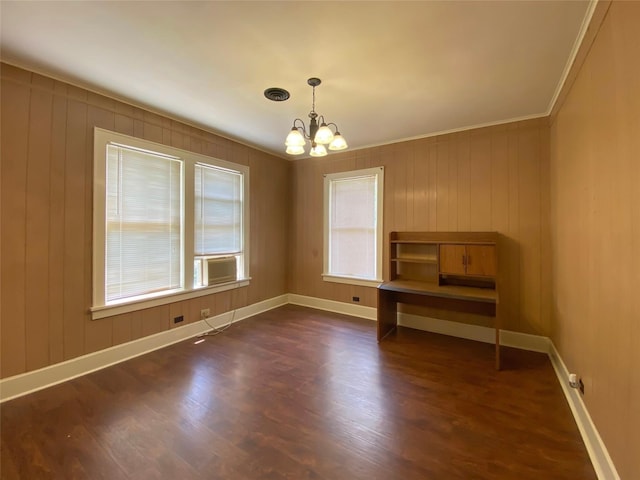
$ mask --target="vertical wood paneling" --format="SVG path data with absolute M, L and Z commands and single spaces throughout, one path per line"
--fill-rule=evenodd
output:
M 428 231 L 437 231 L 437 210 L 438 188 L 437 180 L 438 176 L 437 153 L 437 145 L 433 142 L 428 142 L 426 145 L 425 157 L 428 164 L 427 190 L 428 204 Z
M 115 120 L 114 131 L 124 134 L 129 135 L 133 135 L 133 119 L 127 116 L 119 114 L 115 114 Z
M 131 330 L 131 340 L 139 339 L 139 338 L 143 337 L 142 324 L 142 311 L 135 311 L 128 314 L 130 318 Z
M 359 151 L 355 156 L 350 153 L 333 154 L 329 159 L 298 160 L 293 166 L 292 219 L 296 226 L 291 235 L 292 274 L 291 289 L 293 293 L 349 302 L 357 290 L 352 286 L 322 281 L 320 276 L 322 269 L 322 224 L 314 219 L 322 218 L 323 194 L 317 186 L 322 179 L 322 174 L 350 170 L 359 166 L 385 166 L 385 174 L 383 272 L 388 279 L 388 233 L 395 230 L 491 230 L 503 233 L 501 260 L 502 267 L 501 310 L 507 328 L 532 333 L 548 333 L 549 321 L 543 314 L 541 295 L 541 282 L 548 283 L 549 269 L 544 270 L 540 252 L 542 231 L 548 232 L 549 212 L 544 213 L 541 201 L 549 189 L 542 186 L 541 166 L 548 163 L 548 143 L 542 142 L 548 124 L 534 120 L 379 147 Z M 446 318 L 465 320 L 477 324 L 486 324 L 486 319 L 448 312 L 436 312 Z M 360 295 L 362 305 L 376 306 L 375 288 L 360 287 L 369 293 Z M 528 303 L 521 309 L 521 293 Z M 527 199 L 521 206 L 519 200 L 521 194 Z
M 26 257 L 26 204 L 30 91 L 27 87 L 8 81 L 2 81 L 2 173 L 1 177 L 2 187 L 2 246 L 2 302 L 0 307 L 2 311 L 2 349 L 1 356 L 3 377 L 24 372 L 26 367 L 26 326 L 25 303 L 26 281 L 25 269 Z
M 471 230 L 470 209 L 470 154 L 469 135 L 466 131 L 458 135 L 457 150 L 458 176 L 458 225 L 459 231 L 467 231 Z
M 290 166 L 288 162 L 150 112 L 17 68 L 2 64 L 2 238 L 2 378 L 21 373 L 199 320 L 201 308 L 210 308 L 212 315 L 286 293 L 289 228 L 289 200 Z M 252 282 L 246 288 L 94 321 L 90 321 L 92 250 L 93 130 L 96 126 L 209 155 L 251 166 L 251 224 Z M 174 325 L 171 318 L 181 311 L 186 318 L 183 324 Z
M 413 228 L 417 231 L 426 230 L 428 225 L 427 213 L 428 213 L 427 191 L 426 184 L 427 186 L 428 164 L 420 156 L 421 151 L 418 142 L 413 142 L 412 155 L 414 166 L 413 189 L 413 201 L 414 205 L 413 210 Z
M 436 169 L 437 173 L 436 182 L 436 229 L 440 231 L 450 231 L 449 220 L 449 204 L 450 198 L 449 169 L 450 165 L 448 153 L 448 142 L 438 142 L 436 149 Z M 405 230 L 401 228 L 397 230 Z
M 84 236 L 87 213 L 85 206 L 85 186 L 86 181 L 85 170 L 88 162 L 86 156 L 87 147 L 86 142 L 87 103 L 76 100 L 69 99 L 67 109 L 65 198 L 65 213 L 64 290 L 63 294 L 65 322 L 64 329 L 64 358 L 69 359 L 84 354 L 84 336 L 86 307 L 84 303 L 85 279 L 85 243 Z
M 321 290 L 324 288 L 332 289 L 333 285 L 328 285 L 324 282 L 318 281 L 322 272 L 323 258 L 323 216 L 320 212 L 319 214 L 305 219 L 305 225 L 309 232 L 308 238 L 311 243 L 311 255 L 310 262 L 312 266 L 310 276 L 316 286 L 314 295 L 322 297 Z M 311 193 L 314 199 L 320 198 L 324 189 L 320 165 L 320 161 L 314 162 L 314 171 L 310 172 L 312 181 Z M 320 211 L 322 213 L 322 205 Z
M 470 144 L 470 222 L 471 231 L 486 231 L 491 230 L 491 139 L 488 133 L 489 129 L 482 129 L 475 133 L 471 133 Z
M 251 194 L 251 198 L 265 198 L 260 195 L 263 190 L 263 184 L 268 182 L 264 171 L 257 171 L 263 169 L 264 165 L 258 161 L 253 161 L 250 163 L 251 171 L 251 180 L 250 184 Z M 250 245 L 250 254 L 251 270 L 257 274 L 262 265 L 261 260 L 261 256 L 267 253 L 264 247 L 265 236 L 261 236 Z M 265 202 L 258 203 L 253 201 L 250 205 L 252 222 L 250 225 L 258 231 L 261 231 L 261 222 L 264 217 L 262 209 L 265 207 Z M 262 278 L 262 275 L 257 275 L 258 278 Z
M 89 353 L 111 347 L 113 344 L 113 320 L 110 316 L 109 318 L 103 319 L 107 321 L 85 321 L 84 338 L 84 347 L 87 353 Z
M 398 158 L 397 151 L 394 146 L 389 146 L 385 147 L 381 147 L 383 150 L 383 158 L 389 159 L 391 167 L 388 172 L 389 182 L 394 201 L 391 204 L 391 220 L 394 225 L 402 226 L 402 229 L 406 229 L 406 220 L 407 216 L 406 209 L 406 197 L 407 193 L 406 184 L 406 162 L 402 159 Z M 387 172 L 385 172 L 385 181 L 387 181 Z
M 543 221 L 540 234 L 541 241 L 540 248 L 540 318 L 547 323 L 545 329 L 546 335 L 550 335 L 552 330 L 551 299 L 552 268 L 551 259 L 551 226 L 550 221 Z M 542 219 L 546 218 L 550 219 L 551 208 L 550 203 L 550 136 L 548 127 L 540 130 L 540 136 L 541 152 L 544 157 L 541 166 L 540 179 L 541 189 L 540 202 Z
M 115 345 L 124 343 L 128 342 L 132 340 L 132 328 L 131 315 L 132 314 L 128 313 L 112 317 L 112 322 L 113 329 L 112 336 L 112 343 Z
M 640 470 L 640 433 L 640 375 L 640 299 L 636 290 L 640 282 L 640 193 L 640 164 L 637 153 L 640 149 L 640 102 L 638 92 L 640 84 L 640 32 L 637 28 L 640 18 L 640 2 L 613 2 L 580 69 L 575 72 L 575 80 L 551 125 L 550 195 L 551 205 L 552 306 L 553 340 L 569 369 L 581 376 L 585 384 L 584 400 L 621 478 L 634 478 Z
M 50 162 L 52 107 L 52 93 L 37 89 L 32 91 L 30 106 L 29 138 L 26 195 L 26 263 L 25 268 L 26 282 L 25 317 L 30 320 L 26 323 L 26 368 L 30 370 L 49 365 L 49 310 L 42 307 L 48 305 L 49 277 L 49 228 L 48 219 L 50 215 Z M 47 80 L 39 77 L 40 81 Z M 52 88 L 53 81 L 49 80 Z
M 519 198 L 519 230 L 521 257 L 532 260 L 521 264 L 519 283 L 522 287 L 520 291 L 521 313 L 520 318 L 521 324 L 520 329 L 537 333 L 543 333 L 543 329 L 536 329 L 536 319 L 539 319 L 540 307 L 540 278 L 538 272 L 533 269 L 540 269 L 540 173 L 541 155 L 539 151 L 539 135 L 537 130 L 521 130 L 519 137 L 518 154 L 520 171 Z
M 511 323 L 515 325 L 519 325 L 520 299 L 520 263 L 521 255 L 519 243 L 511 239 L 519 238 L 520 233 L 519 228 L 519 181 L 520 175 L 518 151 L 518 126 L 507 125 L 508 137 L 508 169 L 509 173 L 508 202 L 508 228 L 503 246 L 506 252 L 501 253 L 502 260 L 501 265 L 510 265 L 507 269 L 502 268 L 500 273 L 503 278 L 503 288 L 501 288 L 501 303 L 504 309 L 502 318 L 507 318 L 507 324 Z
M 508 164 L 508 137 L 505 129 L 495 129 L 491 135 L 491 219 L 490 221 L 492 230 L 503 232 L 507 231 L 508 227 L 508 207 L 509 203 L 508 196 L 508 179 L 509 175 Z
M 449 196 L 448 209 L 448 224 L 447 229 L 451 231 L 459 231 L 458 212 L 458 179 L 459 175 L 457 157 L 457 142 L 458 136 L 456 136 L 456 142 L 447 142 L 448 164 L 448 192 Z
M 415 213 L 414 209 L 415 205 L 415 173 L 416 167 L 413 149 L 414 143 L 408 142 L 403 145 L 403 155 L 406 159 L 407 165 L 406 173 L 407 195 L 407 229 L 411 230 L 415 230 Z
M 211 311 L 213 315 L 218 315 L 226 312 L 231 310 L 231 291 L 224 291 L 216 295 L 215 306 Z
M 161 306 L 153 307 L 141 311 L 141 333 L 143 337 L 158 333 L 168 329 L 169 327 L 169 305 L 163 305 Z
M 50 178 L 49 231 L 49 303 L 49 364 L 57 363 L 64 360 L 64 276 L 65 266 L 64 262 L 65 240 L 65 185 L 66 163 L 66 120 L 67 112 L 66 89 L 64 85 L 57 82 L 55 92 L 63 95 L 55 95 L 53 99 L 51 142 Z

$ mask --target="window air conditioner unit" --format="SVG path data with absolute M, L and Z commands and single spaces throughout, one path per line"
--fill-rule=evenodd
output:
M 204 277 L 207 281 L 208 286 L 235 281 L 237 280 L 237 266 L 236 257 L 231 256 L 229 257 L 222 257 L 206 259 L 204 262 L 205 268 Z

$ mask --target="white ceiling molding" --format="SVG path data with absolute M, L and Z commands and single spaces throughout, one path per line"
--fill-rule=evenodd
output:
M 2 2 L 1 31 L 1 57 L 5 62 L 132 104 L 284 158 L 284 141 L 294 117 L 306 118 L 309 108 L 309 93 L 306 79 L 315 75 L 323 80 L 316 92 L 316 109 L 338 124 L 352 150 L 548 115 L 557 99 L 593 13 L 596 0 L 574 0 L 500 2 L 451 0 L 446 2 L 340 2 L 338 15 L 318 15 L 318 2 L 243 1 L 236 2 Z M 273 103 L 263 97 L 264 89 L 278 86 L 291 92 L 290 100 Z

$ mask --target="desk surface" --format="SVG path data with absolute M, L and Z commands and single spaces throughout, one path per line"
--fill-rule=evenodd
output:
M 386 291 L 408 293 L 412 294 L 474 301 L 490 303 L 498 303 L 498 295 L 496 291 L 491 289 L 479 288 L 462 286 L 446 285 L 441 286 L 434 283 L 404 280 L 394 280 L 381 284 L 378 288 Z

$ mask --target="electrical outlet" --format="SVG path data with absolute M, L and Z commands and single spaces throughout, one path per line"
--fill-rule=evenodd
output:
M 175 325 L 176 324 L 182 322 L 184 319 L 185 318 L 181 315 L 179 316 L 178 316 L 173 319 Z
M 352 299 L 353 302 L 359 302 L 360 300 L 361 299 L 357 296 L 353 296 Z
M 210 314 L 210 309 L 208 308 L 204 309 L 203 308 L 200 312 L 200 316 L 201 320 L 203 320 L 209 318 Z
M 579 379 L 579 389 L 582 395 L 584 395 L 585 391 L 584 388 L 584 384 L 582 380 L 583 379 Z

